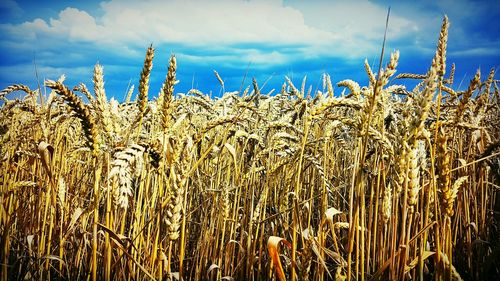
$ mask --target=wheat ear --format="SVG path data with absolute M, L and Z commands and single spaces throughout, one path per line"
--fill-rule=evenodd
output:
M 28 95 L 33 96 L 35 92 L 31 90 L 28 86 L 20 84 L 13 84 L 15 85 L 11 85 L 4 89 L 0 91 L 0 99 L 4 99 L 5 95 L 12 92 L 17 91 L 23 91 L 28 94 Z
M 171 55 L 167 76 L 163 85 L 161 94 L 163 99 L 162 106 L 162 124 L 164 132 L 169 128 L 170 120 L 171 120 L 172 108 L 171 103 L 172 103 L 175 81 L 176 83 L 176 71 L 177 65 L 175 55 Z
M 368 76 L 370 85 L 373 86 L 375 85 L 376 81 L 375 75 L 374 74 L 369 64 L 367 59 L 365 59 L 364 64 L 365 70 Z
M 118 206 L 123 209 L 127 209 L 129 205 L 129 199 L 133 194 L 133 190 L 132 186 L 133 180 L 133 171 L 141 172 L 141 169 L 143 161 L 143 154 L 146 148 L 136 144 L 132 144 L 124 150 L 116 153 L 115 158 L 112 163 L 112 168 L 108 177 L 111 179 L 116 178 L 118 181 L 118 189 L 114 190 L 115 201 Z
M 471 81 L 469 85 L 467 90 L 463 94 L 462 98 L 457 106 L 454 122 L 457 123 L 461 120 L 463 114 L 466 110 L 469 104 L 470 98 L 471 98 L 473 93 L 480 85 L 481 84 L 480 79 L 481 73 L 479 69 L 478 69 L 474 77 Z
M 101 118 L 100 119 L 102 123 L 105 132 L 108 137 L 112 142 L 113 137 L 112 135 L 114 131 L 112 117 L 111 119 L 111 114 L 108 102 L 107 101 L 104 85 L 104 77 L 103 68 L 100 64 L 96 64 L 94 68 L 94 74 L 93 78 L 94 86 L 95 101 L 96 107 Z
M 436 56 L 439 60 L 439 68 L 437 69 L 437 73 L 438 77 L 442 78 L 445 74 L 446 68 L 446 52 L 448 36 L 448 32 L 449 24 L 448 17 L 445 15 L 443 19 L 438 43 L 436 52 Z
M 69 89 L 64 85 L 60 82 L 56 82 L 51 80 L 46 80 L 45 85 L 50 88 L 55 90 L 59 95 L 61 95 L 75 113 L 75 114 L 81 121 L 83 129 L 89 145 L 95 155 L 98 151 L 98 144 L 97 140 L 98 132 L 90 111 L 80 98 L 74 94 L 74 92 Z
M 154 49 L 151 44 L 147 50 L 142 71 L 141 70 L 141 75 L 139 83 L 139 88 L 138 103 L 140 114 L 143 115 L 146 109 L 148 100 L 149 83 L 150 75 L 153 66 L 152 62 L 154 57 Z

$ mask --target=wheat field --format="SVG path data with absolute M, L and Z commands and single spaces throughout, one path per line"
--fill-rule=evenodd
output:
M 399 52 L 393 52 L 379 72 L 364 63 L 369 85 L 362 86 L 349 79 L 334 84 L 325 73 L 321 89 L 313 92 L 305 77 L 301 86 L 295 86 L 287 77 L 280 92 L 262 93 L 256 80 L 245 91 L 226 91 L 222 78 L 215 72 L 224 93 L 220 98 L 212 98 L 194 89 L 185 94 L 175 93 L 177 58 L 172 54 L 165 80 L 156 99 L 149 88 L 149 78 L 153 67 L 154 47 L 147 49 L 137 93 L 131 88 L 123 103 L 107 98 L 104 85 L 104 68 L 98 64 L 94 67 L 93 90 L 82 84 L 70 89 L 62 78 L 47 81 L 36 91 L 18 83 L 2 90 L 0 116 L 0 170 L 0 254 L 1 280 L 401 280 L 483 280 L 500 276 L 500 201 L 496 194 L 500 188 L 500 95 L 494 69 L 485 75 L 478 70 L 464 91 L 453 90 L 455 65 L 447 67 L 446 56 L 448 20 L 445 16 L 435 51 L 426 74 L 396 73 Z M 8 99 L 13 91 L 24 91 L 24 99 Z M 419 85 L 406 90 L 404 82 L 415 78 Z

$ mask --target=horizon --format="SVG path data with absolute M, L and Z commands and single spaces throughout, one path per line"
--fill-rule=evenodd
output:
M 365 58 L 376 73 L 383 41 L 387 8 L 391 7 L 384 60 L 384 66 L 393 50 L 400 50 L 398 73 L 410 73 L 425 74 L 431 63 L 436 47 L 443 16 L 447 15 L 451 23 L 448 42 L 447 71 L 456 63 L 454 88 L 465 89 L 476 70 L 480 67 L 483 79 L 491 68 L 498 68 L 500 60 L 500 25 L 491 24 L 500 14 L 500 3 L 492 1 L 446 1 L 439 3 L 428 1 L 332 1 L 245 1 L 241 0 L 201 1 L 90 1 L 86 2 L 54 1 L 49 4 L 32 1 L 8 1 L 0 4 L 1 15 L 0 29 L 4 35 L 0 41 L 2 60 L 0 67 L 0 89 L 19 82 L 34 89 L 46 79 L 56 80 L 63 73 L 66 77 L 65 83 L 72 88 L 82 82 L 91 90 L 94 65 L 98 62 L 103 66 L 106 95 L 122 101 L 130 84 L 135 86 L 135 97 L 147 47 L 152 43 L 156 50 L 150 81 L 149 100 L 156 97 L 166 76 L 170 53 L 176 55 L 178 67 L 175 94 L 186 93 L 193 87 L 208 95 L 220 96 L 221 87 L 213 71 L 217 71 L 224 81 L 226 91 L 242 91 L 256 79 L 264 94 L 273 89 L 279 90 L 287 75 L 297 87 L 307 75 L 307 88 L 312 87 L 314 93 L 321 88 L 322 74 L 330 74 L 333 84 L 345 79 L 351 79 L 363 85 L 369 84 L 363 65 Z M 414 85 L 415 81 L 405 79 L 392 81 L 393 84 Z M 35 64 L 40 82 L 36 79 Z

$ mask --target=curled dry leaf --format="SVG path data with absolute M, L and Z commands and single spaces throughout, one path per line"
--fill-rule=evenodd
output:
M 280 281 L 284 281 L 286 280 L 282 265 L 279 256 L 279 245 L 281 241 L 286 247 L 290 248 L 292 247 L 291 243 L 286 240 L 283 238 L 274 236 L 270 236 L 268 240 L 268 248 L 269 256 L 270 254 L 272 260 L 272 264 L 276 269 L 277 274 Z
M 327 220 L 329 223 L 333 223 L 333 217 L 338 214 L 342 214 L 342 212 L 333 207 L 331 207 L 325 211 L 325 215 Z
M 472 223 L 469 223 L 468 227 L 471 227 L 475 232 L 476 234 L 478 231 L 478 230 L 477 226 L 475 222 L 470 222 Z
M 220 268 L 217 264 L 214 264 L 210 265 L 210 266 L 207 271 L 207 279 L 210 279 L 210 273 L 215 269 L 220 269 Z
M 28 235 L 26 238 L 26 239 L 28 243 L 28 249 L 31 256 L 33 252 L 32 253 L 32 248 L 34 237 L 34 235 Z
M 42 165 L 52 181 L 52 172 L 50 168 L 51 166 L 51 162 L 54 151 L 54 149 L 51 145 L 44 141 L 42 141 L 38 144 L 37 149 L 42 161 Z
M 235 240 L 231 240 L 227 242 L 226 246 L 230 244 L 231 243 L 237 244 L 239 247 L 240 252 L 243 252 L 241 253 L 245 252 L 245 250 L 241 244 L 241 243 Z
M 180 277 L 180 276 L 179 272 L 171 272 L 170 274 L 171 280 L 177 280 L 177 281 L 181 280 Z

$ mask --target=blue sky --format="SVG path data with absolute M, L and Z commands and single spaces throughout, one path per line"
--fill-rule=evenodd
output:
M 220 87 L 213 73 L 214 68 L 225 81 L 227 91 L 239 90 L 246 72 L 248 71 L 244 86 L 251 85 L 251 78 L 255 77 L 261 86 L 268 80 L 262 92 L 266 93 L 273 88 L 280 89 L 286 74 L 299 86 L 305 74 L 314 89 L 321 89 L 321 73 L 329 73 L 334 83 L 347 78 L 358 81 L 362 86 L 368 83 L 363 67 L 364 58 L 376 68 L 381 47 L 387 9 L 391 5 L 391 14 L 387 38 L 386 51 L 401 50 L 398 72 L 425 73 L 433 57 L 443 14 L 447 14 L 451 22 L 448 46 L 448 68 L 454 61 L 457 66 L 455 87 L 464 88 L 478 67 L 485 77 L 490 69 L 500 66 L 500 1 L 345 1 L 249 0 L 182 1 L 178 0 L 146 1 L 112 0 L 108 1 L 24 1 L 2 0 L 0 4 L 0 89 L 15 83 L 24 83 L 35 89 L 37 84 L 34 68 L 35 60 L 40 79 L 56 79 L 62 74 L 66 75 L 66 82 L 70 87 L 84 81 L 91 90 L 92 68 L 99 61 L 104 67 L 107 96 L 122 100 L 129 83 L 137 86 L 146 49 L 152 42 L 156 50 L 149 97 L 156 96 L 165 77 L 170 54 L 177 54 L 178 67 L 176 92 L 184 93 L 193 87 L 207 93 L 219 94 Z M 405 84 L 403 80 L 395 83 Z

